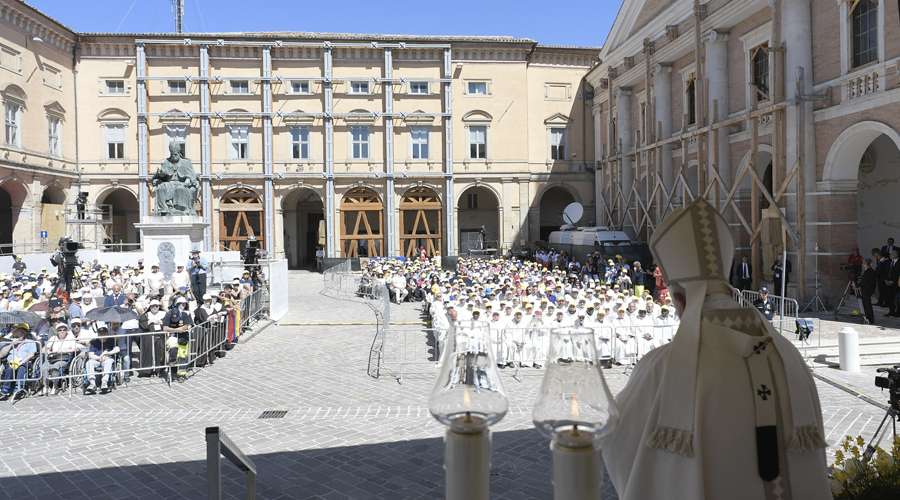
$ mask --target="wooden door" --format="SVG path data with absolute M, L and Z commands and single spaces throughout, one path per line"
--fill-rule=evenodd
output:
M 442 241 L 442 205 L 435 191 L 426 187 L 413 187 L 402 196 L 400 204 L 400 230 L 401 252 L 406 258 L 417 258 L 420 247 L 425 247 L 427 255 L 430 257 L 440 253 Z
M 220 245 L 223 250 L 240 251 L 249 237 L 254 236 L 260 243 L 261 248 L 265 248 L 264 223 L 264 209 L 257 194 L 252 189 L 240 188 L 228 192 L 223 196 L 220 206 Z
M 345 194 L 341 206 L 340 229 L 341 253 L 342 257 L 375 257 L 384 255 L 384 237 L 383 233 L 384 221 L 384 207 L 377 193 L 372 189 L 361 187 L 351 189 Z

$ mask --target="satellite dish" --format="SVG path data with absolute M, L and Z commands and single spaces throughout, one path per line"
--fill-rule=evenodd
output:
M 575 225 L 582 218 L 584 210 L 582 205 L 577 202 L 573 202 L 566 206 L 563 212 L 563 220 L 565 224 L 571 225 Z

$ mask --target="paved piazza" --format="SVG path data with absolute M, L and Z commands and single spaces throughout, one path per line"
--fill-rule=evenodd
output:
M 442 494 L 442 427 L 427 413 L 427 401 L 434 373 L 433 363 L 413 362 L 403 367 L 405 375 L 400 384 L 392 375 L 401 368 L 389 358 L 379 380 L 365 375 L 374 326 L 372 312 L 364 305 L 321 296 L 321 276 L 297 271 L 290 276 L 292 311 L 279 325 L 266 328 L 208 368 L 198 372 L 185 382 L 168 387 L 164 382 L 143 380 L 104 396 L 30 397 L 15 404 L 0 403 L 0 473 L 3 477 L 0 498 L 40 498 L 191 499 L 206 498 L 204 427 L 218 425 L 257 463 L 260 499 L 439 498 Z M 531 425 L 530 411 L 541 378 L 538 370 L 528 370 L 515 380 L 510 371 L 504 371 L 504 383 L 511 399 L 511 411 L 493 433 L 492 498 L 551 498 L 548 443 Z M 822 381 L 819 385 L 829 443 L 836 443 L 845 433 L 871 435 L 884 411 Z M 230 498 L 243 498 L 243 475 L 229 464 L 224 466 L 226 495 Z M 405 305 L 394 313 L 394 321 L 412 332 L 421 321 L 417 305 Z M 627 381 L 620 368 L 606 373 L 613 390 L 618 391 Z M 427 355 L 422 333 L 409 335 L 412 349 Z M 288 410 L 285 418 L 262 420 L 257 418 L 264 410 Z

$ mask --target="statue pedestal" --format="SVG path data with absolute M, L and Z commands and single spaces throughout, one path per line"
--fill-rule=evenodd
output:
M 146 270 L 154 264 L 160 264 L 160 269 L 168 278 L 176 269 L 177 264 L 186 265 L 192 249 L 203 249 L 203 240 L 204 230 L 208 225 L 201 216 L 147 216 L 142 218 L 140 223 L 135 225 L 141 232 L 144 265 Z

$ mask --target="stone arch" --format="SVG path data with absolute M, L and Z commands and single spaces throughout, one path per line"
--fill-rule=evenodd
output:
M 538 197 L 539 221 L 539 239 L 543 241 L 547 241 L 550 233 L 558 230 L 564 223 L 562 215 L 565 207 L 572 202 L 579 201 L 577 193 L 572 191 L 569 187 L 559 183 L 554 183 L 553 185 L 545 186 Z
M 283 194 L 280 205 L 281 209 L 284 250 L 290 269 L 312 268 L 316 263 L 316 251 L 318 247 L 326 248 L 328 243 L 325 232 L 325 226 L 324 201 L 320 192 L 311 186 L 294 186 Z
M 830 185 L 853 182 L 859 180 L 859 165 L 863 155 L 875 139 L 881 135 L 885 135 L 892 140 L 895 146 L 900 150 L 900 133 L 888 125 L 878 121 L 863 121 L 850 126 L 843 131 L 832 144 L 826 157 L 822 179 L 826 183 Z
M 66 199 L 66 195 L 65 190 L 55 185 L 50 185 L 45 187 L 42 194 L 41 203 L 59 204 L 61 205 L 65 203 Z
M 241 251 L 246 245 L 246 241 L 253 236 L 259 243 L 261 247 L 265 247 L 264 206 L 261 196 L 256 190 L 246 186 L 241 186 L 224 191 L 219 200 L 220 223 L 219 228 L 219 240 L 222 248 L 232 251 Z
M 118 244 L 133 245 L 139 243 L 139 235 L 137 230 L 134 226 L 139 220 L 140 215 L 138 198 L 133 191 L 122 186 L 114 186 L 101 192 L 95 200 L 103 221 L 104 234 L 103 243 L 108 244 Z
M 17 231 L 17 225 L 20 221 L 20 217 L 23 204 L 28 199 L 29 193 L 27 186 L 15 178 L 8 177 L 0 180 L 0 255 L 14 253 L 16 249 L 14 243 Z
M 384 256 L 385 230 L 384 204 L 377 190 L 364 185 L 356 185 L 345 191 L 341 198 L 339 223 L 340 227 L 340 249 L 342 257 L 371 257 Z
M 503 239 L 502 230 L 502 199 L 499 192 L 489 184 L 479 183 L 472 183 L 462 188 L 457 198 L 456 209 L 457 209 L 459 252 L 461 254 L 474 250 L 480 250 L 486 248 L 498 248 Z M 485 233 L 482 239 L 481 230 L 483 225 Z
M 2 93 L 3 99 L 13 99 L 24 105 L 27 100 L 27 93 L 19 86 L 15 84 L 10 83 L 3 89 Z
M 97 116 L 98 121 L 127 121 L 130 119 L 130 115 L 126 112 L 121 109 L 117 108 L 106 108 L 99 112 Z
M 423 185 L 416 185 L 409 188 L 400 196 L 399 207 L 399 221 L 401 254 L 408 258 L 416 258 L 420 248 L 425 248 L 426 254 L 430 257 L 440 253 L 442 245 L 443 223 L 443 206 L 439 194 L 439 190 Z
M 467 122 L 490 122 L 494 120 L 491 114 L 485 111 L 481 110 L 472 110 L 463 115 L 462 121 Z

